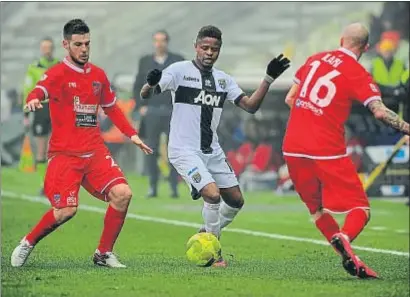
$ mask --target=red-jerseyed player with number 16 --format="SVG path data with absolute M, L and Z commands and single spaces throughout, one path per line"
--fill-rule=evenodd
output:
M 342 257 L 342 263 L 347 272 L 360 278 L 378 278 L 377 274 L 363 263 L 354 253 L 350 244 L 361 232 L 370 218 L 370 209 L 369 202 L 351 159 L 347 156 L 344 135 L 344 124 L 348 118 L 353 100 L 357 100 L 370 109 L 377 119 L 405 134 L 409 135 L 409 124 L 400 119 L 398 115 L 386 107 L 382 102 L 380 92 L 369 73 L 357 61 L 368 48 L 369 33 L 363 25 L 357 23 L 346 26 L 341 39 L 341 48 L 316 54 L 308 58 L 304 65 L 300 67 L 295 76 L 295 83 L 291 88 L 286 98 L 286 103 L 292 107 L 283 146 L 283 151 L 294 186 L 313 217 L 317 227 Z M 341 229 L 331 214 L 332 212 L 347 213 L 343 227 Z

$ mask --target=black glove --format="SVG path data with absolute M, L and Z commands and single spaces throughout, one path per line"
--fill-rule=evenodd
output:
M 159 69 L 155 69 L 151 71 L 150 71 L 147 76 L 146 80 L 148 84 L 152 87 L 158 84 L 162 76 L 162 71 L 158 70 Z
M 270 61 L 267 67 L 265 80 L 270 83 L 271 83 L 281 75 L 284 71 L 290 67 L 290 60 L 283 56 L 283 54 L 280 54 L 279 56 L 275 58 Z

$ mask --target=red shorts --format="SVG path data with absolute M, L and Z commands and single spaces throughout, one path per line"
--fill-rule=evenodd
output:
M 369 202 L 353 163 L 349 157 L 345 157 L 336 159 L 324 160 L 311 159 L 285 156 L 290 176 L 299 195 L 308 208 L 310 213 L 313 214 L 321 208 L 333 212 L 339 213 L 348 212 L 356 208 L 370 209 Z
M 126 179 L 118 165 L 114 161 L 107 148 L 96 151 L 91 155 L 81 157 L 62 154 L 57 154 L 49 159 L 44 186 L 45 193 L 54 208 L 63 208 L 69 206 L 78 206 L 78 193 L 81 185 L 91 194 L 100 200 L 107 201 L 107 195 L 112 187 L 118 184 L 127 183 Z

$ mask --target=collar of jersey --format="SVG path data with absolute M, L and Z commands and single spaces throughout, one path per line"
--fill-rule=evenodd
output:
M 89 73 L 91 70 L 88 63 L 84 65 L 84 69 L 81 68 L 73 64 L 66 58 L 63 59 L 64 64 L 65 64 L 72 69 L 77 72 L 80 73 L 84 74 L 85 73 Z
M 207 71 L 209 70 L 204 70 L 200 69 L 198 65 L 196 64 L 195 60 L 192 60 L 193 65 L 202 73 L 211 73 L 213 72 L 213 68 L 210 69 L 212 70 Z
M 340 51 L 350 56 L 356 60 L 358 60 L 358 57 L 351 51 L 345 48 L 342 47 L 338 49 Z

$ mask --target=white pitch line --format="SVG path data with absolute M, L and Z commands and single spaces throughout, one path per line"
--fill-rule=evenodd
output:
M 383 231 L 387 230 L 387 228 L 382 226 L 376 226 L 372 227 L 369 227 L 369 229 L 376 231 Z
M 329 243 L 325 241 L 308 238 L 269 233 L 236 228 L 225 228 L 223 232 L 229 232 L 249 235 L 258 237 L 301 242 L 306 242 L 318 245 L 324 245 L 328 247 Z M 181 226 L 195 228 L 200 228 L 202 224 L 176 220 L 166 219 L 157 217 L 145 216 L 129 213 L 128 212 L 127 217 L 138 220 L 160 223 L 177 226 Z M 49 201 L 43 197 L 16 193 L 2 190 L 0 195 L 12 198 L 25 200 L 38 203 L 49 205 Z M 359 250 L 378 253 L 409 257 L 409 253 L 400 251 L 380 249 L 360 246 L 352 246 L 354 249 Z M 78 207 L 82 209 L 93 212 L 101 213 L 105 213 L 107 209 L 83 204 Z

